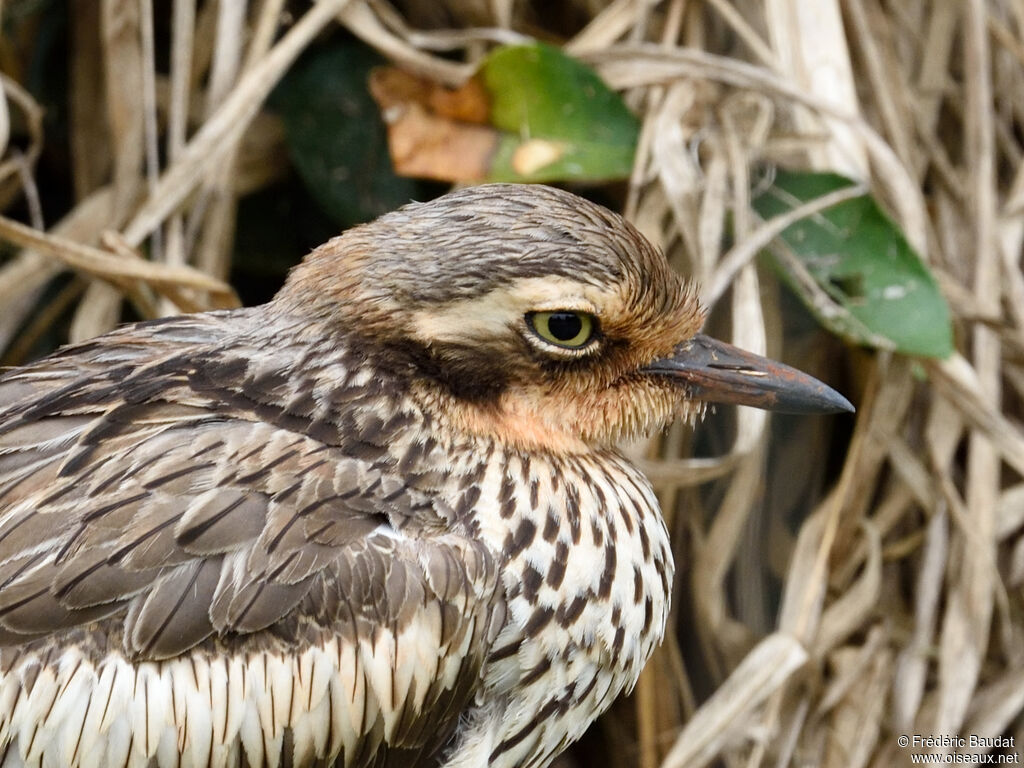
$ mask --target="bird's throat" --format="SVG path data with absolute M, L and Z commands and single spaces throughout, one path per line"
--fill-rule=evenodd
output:
M 494 402 L 482 404 L 462 402 L 451 404 L 448 409 L 455 426 L 462 431 L 476 436 L 494 440 L 498 443 L 510 446 L 522 451 L 539 451 L 553 455 L 568 455 L 584 453 L 593 450 L 583 438 L 564 421 L 552 418 L 546 411 L 530 404 L 527 397 L 507 394 Z

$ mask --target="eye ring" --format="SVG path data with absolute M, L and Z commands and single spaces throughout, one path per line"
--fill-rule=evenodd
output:
M 546 343 L 565 350 L 580 350 L 592 342 L 597 332 L 597 322 L 595 317 L 588 313 L 572 310 L 554 310 L 552 311 L 539 311 L 527 313 L 525 317 L 527 324 L 534 334 Z

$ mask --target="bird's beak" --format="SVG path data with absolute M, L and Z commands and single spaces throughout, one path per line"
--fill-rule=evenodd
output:
M 691 397 L 708 402 L 744 405 L 786 413 L 819 414 L 854 411 L 852 404 L 842 395 L 816 379 L 796 369 L 716 340 L 701 333 L 676 347 L 672 356 L 653 362 L 644 370 L 648 373 L 667 376 L 678 382 Z

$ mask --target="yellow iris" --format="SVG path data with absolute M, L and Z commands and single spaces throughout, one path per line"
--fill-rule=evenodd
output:
M 593 338 L 595 326 L 594 318 L 587 313 L 564 310 L 559 310 L 548 312 L 534 312 L 527 315 L 527 321 L 536 334 L 545 341 L 563 348 L 576 349 L 583 347 Z

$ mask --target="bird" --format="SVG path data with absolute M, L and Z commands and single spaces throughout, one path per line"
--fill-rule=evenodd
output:
M 140 321 L 0 374 L 0 766 L 203 766 L 541 768 L 550 764 L 619 695 L 630 690 L 665 631 L 674 567 L 668 535 L 652 486 L 617 448 L 621 441 L 652 433 L 674 419 L 697 420 L 711 402 L 813 414 L 853 410 L 842 395 L 806 374 L 705 336 L 698 293 L 635 228 L 615 213 L 566 191 L 539 185 L 485 184 L 400 208 L 318 246 L 293 271 L 266 305 Z

